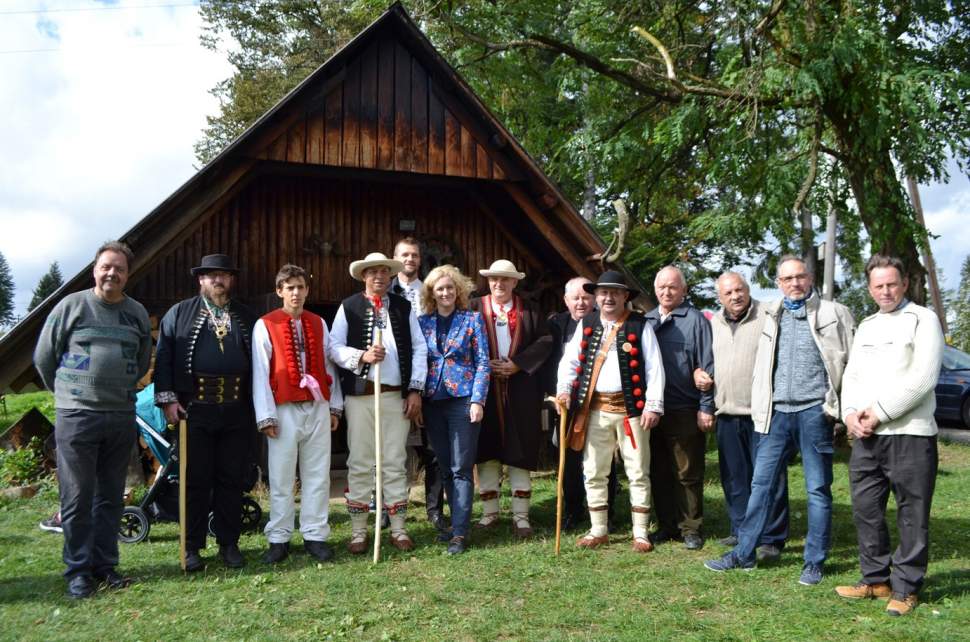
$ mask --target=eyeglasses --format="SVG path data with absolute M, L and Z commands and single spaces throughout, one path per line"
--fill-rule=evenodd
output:
M 777 280 L 781 283 L 786 284 L 790 283 L 794 281 L 804 281 L 809 279 L 810 275 L 806 273 L 800 273 L 802 274 L 790 275 L 792 276 L 778 277 Z

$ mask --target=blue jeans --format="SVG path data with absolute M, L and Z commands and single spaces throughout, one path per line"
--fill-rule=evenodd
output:
M 796 448 L 801 452 L 807 496 L 807 509 L 808 527 L 803 555 L 806 563 L 821 564 L 825 561 L 831 543 L 833 426 L 820 404 L 804 410 L 790 413 L 774 410 L 768 434 L 762 436 L 758 447 L 751 491 L 746 513 L 738 533 L 739 542 L 733 551 L 737 559 L 744 563 L 754 562 L 756 549 L 769 519 L 773 500 L 792 453 Z
M 471 423 L 469 416 L 470 397 L 459 397 L 424 402 L 424 415 L 428 434 L 439 465 L 442 481 L 451 511 L 453 536 L 467 536 L 470 524 L 474 495 L 473 467 L 476 460 L 480 423 Z
M 64 575 L 69 579 L 79 575 L 90 576 L 104 573 L 115 568 L 119 561 L 118 530 L 124 507 L 124 491 L 128 460 L 136 440 L 137 430 L 133 407 L 131 411 L 99 411 L 75 409 L 56 409 L 55 434 L 61 517 L 64 538 L 63 559 L 67 567 Z
M 731 534 L 737 536 L 748 505 L 758 446 L 763 436 L 755 431 L 750 415 L 736 415 L 720 414 L 717 419 L 716 435 L 721 483 L 725 498 L 731 526 Z M 779 481 L 759 545 L 771 545 L 782 548 L 788 536 L 789 521 L 787 468 L 784 468 Z

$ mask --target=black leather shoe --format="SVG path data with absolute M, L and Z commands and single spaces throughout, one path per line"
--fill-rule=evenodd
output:
M 446 543 L 450 542 L 453 536 L 452 530 L 449 526 L 448 528 L 439 530 L 437 534 L 436 541 L 440 543 Z
M 106 588 L 114 590 L 126 588 L 136 581 L 133 578 L 124 576 L 118 573 L 114 569 L 110 569 L 102 573 L 95 573 L 94 578 L 98 583 L 104 585 Z
M 450 555 L 456 555 L 464 553 L 467 549 L 467 545 L 465 537 L 458 536 L 451 538 L 446 552 Z
M 450 526 L 448 521 L 441 512 L 430 512 L 428 515 L 428 520 L 438 532 L 449 530 Z
M 186 559 L 185 572 L 196 572 L 202 570 L 205 566 L 198 550 L 192 549 L 186 550 Z
M 320 562 L 331 562 L 334 558 L 334 550 L 326 542 L 320 541 L 304 541 L 304 547 L 307 554 Z
M 680 539 L 679 535 L 663 530 L 659 530 L 649 534 L 648 539 L 655 546 L 659 544 L 671 541 L 676 541 Z
M 685 548 L 689 550 L 700 550 L 704 545 L 704 540 L 698 533 L 689 533 L 683 536 Z
M 286 559 L 289 554 L 289 543 L 270 543 L 268 550 L 263 554 L 262 561 L 267 564 L 276 564 Z
M 223 561 L 226 567 L 233 569 L 242 568 L 245 564 L 245 560 L 237 544 L 230 544 L 228 545 L 221 545 L 219 548 L 219 554 Z
M 91 597 L 95 593 L 97 586 L 91 577 L 84 575 L 79 575 L 72 578 L 68 581 L 67 592 L 68 597 L 75 599 L 83 599 Z

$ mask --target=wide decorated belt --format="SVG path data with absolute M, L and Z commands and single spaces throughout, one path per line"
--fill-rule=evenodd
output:
M 591 401 L 591 410 L 613 413 L 620 413 L 625 414 L 626 410 L 623 391 L 618 392 L 604 393 L 594 392 Z
M 242 393 L 243 379 L 242 375 L 219 375 L 195 374 L 196 391 L 192 399 L 193 403 L 221 404 L 239 402 Z

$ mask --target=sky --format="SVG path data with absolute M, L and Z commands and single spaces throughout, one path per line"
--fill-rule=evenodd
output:
M 208 90 L 233 72 L 223 53 L 208 51 L 198 43 L 202 25 L 197 7 L 189 0 L 0 0 L 0 155 L 0 249 L 10 266 L 16 286 L 16 313 L 25 313 L 33 288 L 55 259 L 67 279 L 89 263 L 101 242 L 122 235 L 196 172 L 193 145 L 201 136 L 206 116 L 218 113 L 218 103 Z M 943 287 L 957 287 L 962 260 L 970 251 L 970 182 L 952 162 L 950 184 L 921 186 L 921 195 L 937 261 L 944 274 Z

